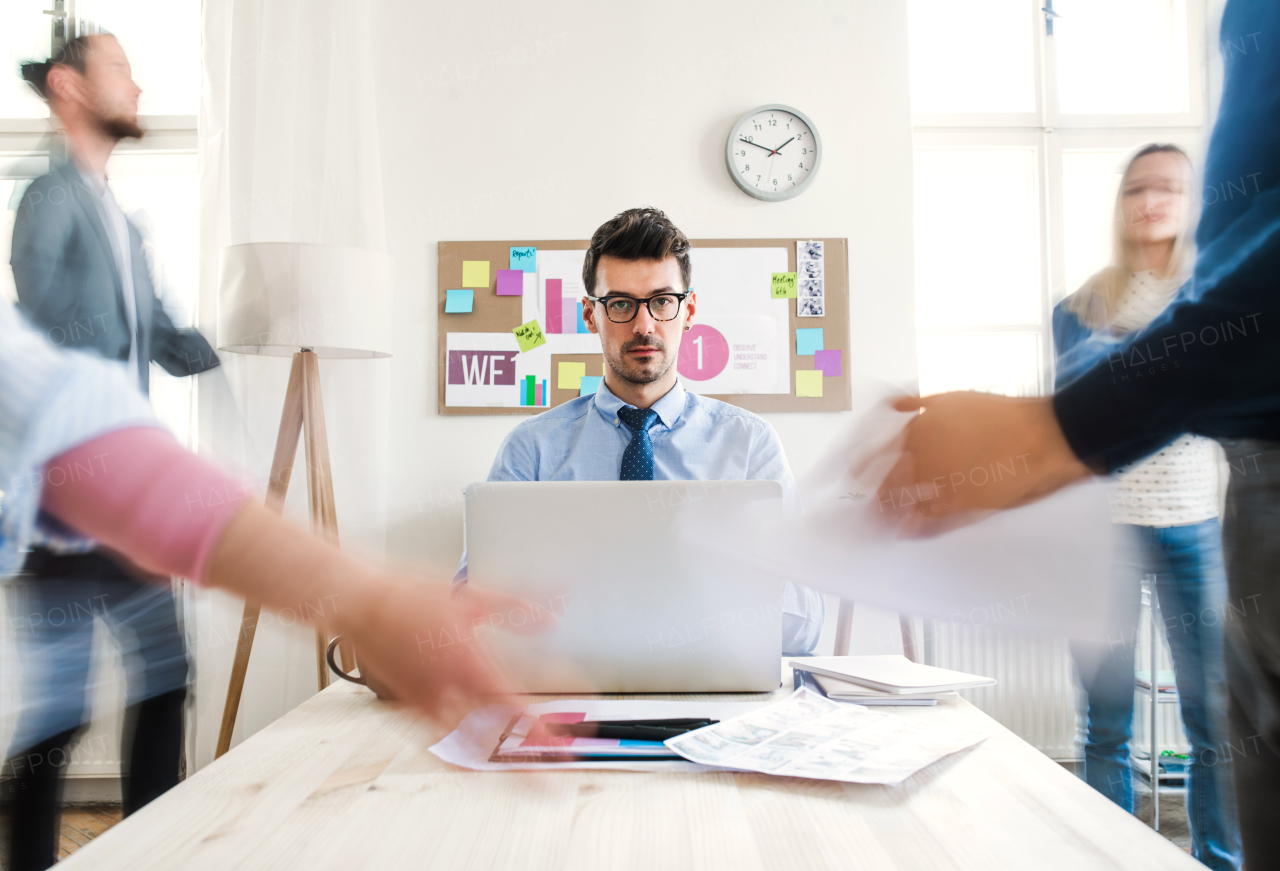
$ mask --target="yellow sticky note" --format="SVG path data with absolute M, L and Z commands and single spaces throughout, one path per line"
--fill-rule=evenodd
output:
M 463 261 L 463 274 L 462 283 L 464 288 L 489 288 L 489 273 L 490 265 L 489 261 Z
M 527 352 L 541 345 L 546 344 L 545 338 L 537 320 L 535 319 L 514 329 L 513 332 L 517 339 L 521 352 Z M 822 373 L 819 371 L 820 378 Z
M 581 380 L 585 375 L 586 364 L 582 362 L 559 362 L 557 388 L 579 391 L 581 387 Z
M 797 273 L 793 272 L 771 273 L 771 299 L 797 298 Z
M 823 394 L 823 380 L 824 372 L 820 370 L 799 370 L 795 372 L 796 382 L 796 396 L 821 398 Z

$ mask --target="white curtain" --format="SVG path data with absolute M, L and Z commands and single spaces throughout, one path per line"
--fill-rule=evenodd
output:
M 203 7 L 202 94 L 199 126 L 201 221 L 200 325 L 209 336 L 216 332 L 219 252 L 227 245 L 252 242 L 290 242 L 339 245 L 386 251 L 368 0 L 205 0 Z M 385 546 L 389 383 L 389 360 L 322 361 L 322 380 L 340 534 L 344 548 L 380 560 Z M 200 376 L 199 425 L 201 452 L 256 472 L 264 493 L 282 405 L 290 360 L 222 353 L 222 370 Z M 212 761 L 242 610 L 240 600 L 187 585 L 185 616 L 195 670 L 194 716 L 189 717 L 188 756 L 190 771 Z M 243 741 L 317 691 L 314 639 L 311 629 L 265 614 L 257 632 L 233 742 Z M 286 503 L 285 516 L 306 524 L 305 477 L 296 474 Z

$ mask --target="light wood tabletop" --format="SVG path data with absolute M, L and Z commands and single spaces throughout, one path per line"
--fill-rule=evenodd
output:
M 427 751 L 444 733 L 347 682 L 337 682 L 59 864 L 64 871 L 171 869 L 220 871 L 258 869 L 604 869 L 910 869 L 1201 869 L 1200 864 L 964 700 L 927 707 L 881 708 L 895 715 L 961 725 L 988 723 L 996 734 L 976 747 L 943 759 L 897 786 L 863 785 L 730 772 L 658 773 L 601 771 L 469 772 L 444 763 Z M 778 698 L 790 692 L 791 676 L 786 669 Z M 767 694 L 716 699 L 769 699 Z

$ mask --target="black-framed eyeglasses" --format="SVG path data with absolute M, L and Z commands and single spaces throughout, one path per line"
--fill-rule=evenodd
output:
M 686 291 L 682 293 L 661 293 L 645 299 L 639 299 L 622 295 L 608 295 L 601 297 L 587 296 L 594 303 L 602 303 L 608 320 L 615 323 L 629 323 L 637 316 L 641 302 L 647 306 L 650 316 L 656 321 L 663 322 L 673 320 L 678 316 L 682 300 L 690 294 Z

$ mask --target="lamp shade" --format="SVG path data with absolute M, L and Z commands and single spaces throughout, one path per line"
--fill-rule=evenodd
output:
M 389 257 L 383 253 L 351 247 L 295 243 L 250 243 L 224 247 L 220 264 L 217 341 L 220 351 L 288 357 L 304 347 L 325 358 L 370 358 L 391 356 L 393 302 Z

